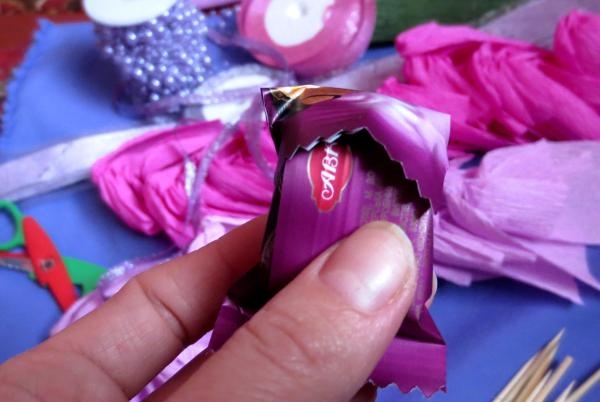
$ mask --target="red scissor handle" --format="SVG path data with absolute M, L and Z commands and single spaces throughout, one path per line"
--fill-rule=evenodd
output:
M 33 267 L 38 283 L 43 286 L 47 286 L 63 311 L 67 310 L 77 299 L 76 289 L 69 276 L 64 262 L 50 238 L 34 218 L 28 217 L 23 218 L 23 228 L 27 253 L 32 262 Z

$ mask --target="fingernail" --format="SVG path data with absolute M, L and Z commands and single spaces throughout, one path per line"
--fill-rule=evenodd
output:
M 414 269 L 414 257 L 411 243 L 403 232 L 398 226 L 385 222 L 374 222 L 366 225 L 341 242 L 325 263 L 319 275 L 324 283 L 344 298 L 357 309 L 366 312 L 373 312 L 388 304 L 392 299 L 405 285 L 412 275 Z

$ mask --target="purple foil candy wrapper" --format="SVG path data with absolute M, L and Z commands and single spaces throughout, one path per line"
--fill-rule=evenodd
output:
M 366 223 L 377 220 L 390 221 L 402 227 L 412 241 L 419 270 L 418 284 L 413 304 L 405 321 L 392 343 L 370 377 L 371 381 L 381 387 L 394 383 L 405 393 L 418 386 L 428 396 L 445 388 L 446 368 L 446 346 L 425 305 L 432 293 L 433 211 L 444 205 L 443 182 L 448 163 L 446 153 L 450 122 L 448 116 L 404 103 L 384 95 L 339 89 L 304 86 L 262 90 L 269 125 L 278 151 L 279 161 L 275 179 L 276 187 L 263 246 L 262 263 L 238 283 L 231 293 L 231 301 L 224 305 L 217 320 L 211 343 L 212 348 L 217 349 L 272 296 L 289 282 L 319 254 Z

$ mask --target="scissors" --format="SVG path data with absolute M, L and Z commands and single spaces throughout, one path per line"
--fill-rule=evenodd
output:
M 0 211 L 5 211 L 14 224 L 14 232 L 12 238 L 0 245 L 0 266 L 11 268 L 27 272 L 41 285 L 48 288 L 63 311 L 73 304 L 78 297 L 75 285 L 81 286 L 83 295 L 93 290 L 105 270 L 97 265 L 73 258 L 61 256 L 51 239 L 35 219 L 29 216 L 24 216 L 16 205 L 8 201 L 0 200 Z M 20 248 L 24 252 L 15 252 Z

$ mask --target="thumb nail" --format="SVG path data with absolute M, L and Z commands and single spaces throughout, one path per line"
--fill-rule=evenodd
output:
M 362 227 L 340 243 L 324 264 L 319 276 L 324 283 L 343 298 L 356 309 L 365 312 L 373 312 L 390 303 L 396 294 L 403 289 L 414 273 L 415 267 L 413 251 L 411 243 L 403 231 L 396 225 L 385 222 L 373 222 Z

